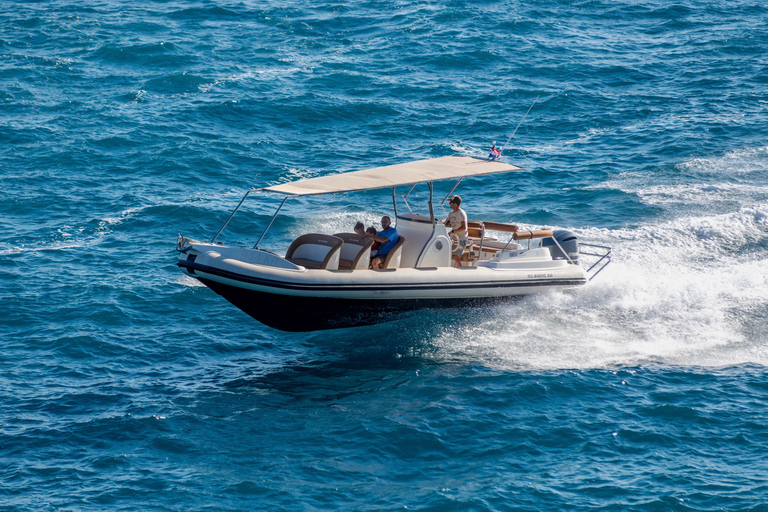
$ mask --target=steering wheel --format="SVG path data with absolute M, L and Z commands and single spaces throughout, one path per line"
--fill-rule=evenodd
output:
M 452 232 L 449 232 L 448 235 L 449 238 L 451 243 L 451 252 L 452 254 L 457 252 L 459 248 L 460 242 L 458 235 Z

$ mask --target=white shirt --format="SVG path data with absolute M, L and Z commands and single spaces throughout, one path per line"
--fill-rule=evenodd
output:
M 460 239 L 465 240 L 468 238 L 468 220 L 466 212 L 460 208 L 458 210 L 449 212 L 447 218 L 452 228 Z M 463 231 L 458 231 L 461 227 L 462 220 L 464 222 L 465 228 Z

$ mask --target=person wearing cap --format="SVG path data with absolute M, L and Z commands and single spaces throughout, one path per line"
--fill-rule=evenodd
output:
M 453 259 L 456 267 L 461 267 L 461 258 L 468 242 L 468 220 L 466 212 L 460 208 L 462 200 L 460 196 L 456 195 L 450 201 L 451 212 L 448 215 L 444 225 L 452 227 L 450 233 L 455 234 L 459 240 L 459 247 L 453 254 Z

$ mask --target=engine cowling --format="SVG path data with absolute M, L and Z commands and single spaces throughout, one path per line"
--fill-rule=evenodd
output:
M 579 264 L 579 248 L 578 239 L 575 233 L 567 230 L 554 230 L 554 237 L 557 241 L 560 247 L 550 238 L 542 239 L 542 247 L 548 247 L 553 259 L 570 259 L 574 264 Z M 567 258 L 563 250 L 568 254 Z

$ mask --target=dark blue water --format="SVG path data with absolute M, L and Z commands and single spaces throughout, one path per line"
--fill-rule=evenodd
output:
M 768 84 L 768 7 L 758 1 L 354 2 L 102 1 L 4 1 L 0 7 L 0 186 L 0 510 L 496 510 L 715 511 L 768 510 Z M 579 293 L 542 295 L 497 308 L 417 313 L 383 326 L 290 335 L 264 327 L 178 271 L 174 248 L 178 231 L 196 238 L 211 238 L 248 187 L 447 154 L 486 155 L 493 141 L 502 146 L 535 100 L 536 104 L 503 153 L 506 160 L 526 167 L 524 174 L 468 180 L 459 189 L 471 218 L 575 230 L 583 240 L 614 247 L 614 263 Z M 392 212 L 388 191 L 294 202 L 266 237 L 263 247 L 281 253 L 303 231 L 337 232 Z M 248 205 L 223 237 L 226 243 L 254 243 L 279 200 L 266 196 Z

